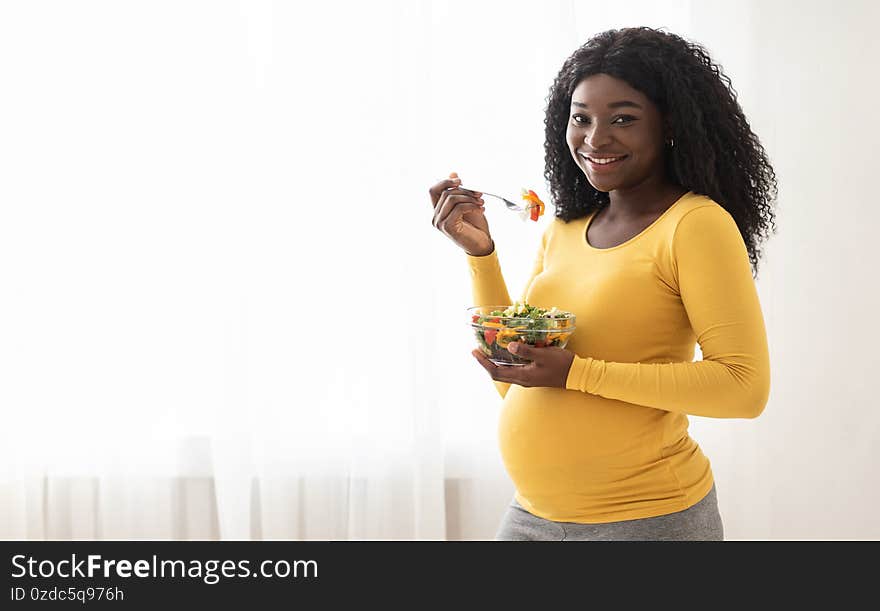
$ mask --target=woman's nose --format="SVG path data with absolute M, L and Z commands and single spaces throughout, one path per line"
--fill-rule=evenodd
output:
M 610 142 L 609 131 L 597 127 L 586 131 L 584 138 L 584 142 L 594 150 L 599 150 Z

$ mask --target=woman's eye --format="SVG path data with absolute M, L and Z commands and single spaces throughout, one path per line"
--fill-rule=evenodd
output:
M 575 123 L 580 124 L 584 124 L 589 122 L 588 118 L 581 115 L 573 115 L 572 119 Z M 625 115 L 620 116 L 616 117 L 612 123 L 618 123 L 618 120 L 623 119 L 625 120 L 624 123 L 629 122 L 636 118 L 631 116 Z

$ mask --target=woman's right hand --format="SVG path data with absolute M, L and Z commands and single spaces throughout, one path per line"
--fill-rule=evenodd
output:
M 453 172 L 449 178 L 433 185 L 429 190 L 434 212 L 432 224 L 468 254 L 472 256 L 486 256 L 494 251 L 494 242 L 491 237 L 483 206 L 482 193 L 462 188 L 457 174 Z

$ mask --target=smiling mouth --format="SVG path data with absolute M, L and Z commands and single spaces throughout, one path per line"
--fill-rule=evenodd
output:
M 628 155 L 621 156 L 612 158 L 608 157 L 603 158 L 597 157 L 593 158 L 583 154 L 579 155 L 588 162 L 591 167 L 602 168 L 616 165 L 619 162 L 626 159 Z

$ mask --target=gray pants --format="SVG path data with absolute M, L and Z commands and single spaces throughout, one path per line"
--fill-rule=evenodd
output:
M 716 491 L 714 483 L 709 493 L 701 500 L 690 508 L 670 514 L 647 518 L 595 524 L 587 524 L 551 521 L 531 514 L 514 499 L 503 517 L 494 540 L 501 541 L 684 541 L 688 540 L 705 541 L 723 541 L 723 526 L 717 503 Z

